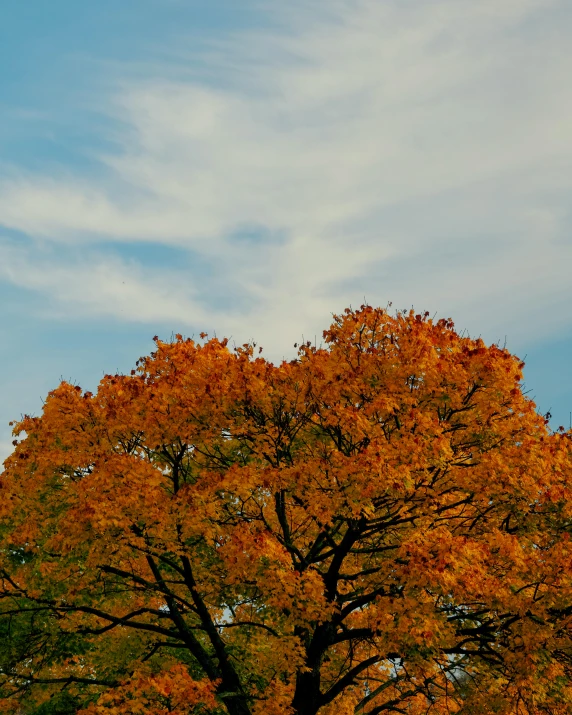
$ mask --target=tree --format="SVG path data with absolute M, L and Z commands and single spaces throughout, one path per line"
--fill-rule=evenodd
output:
M 273 366 L 248 345 L 230 351 L 225 340 L 163 342 L 128 375 L 105 376 L 94 395 L 64 382 L 48 396 L 41 417 L 25 417 L 14 426 L 15 448 L 0 481 L 0 711 L 31 713 L 216 713 L 234 715 L 376 715 L 380 713 L 553 713 L 572 713 L 572 518 L 570 433 L 552 432 L 521 389 L 523 363 L 505 350 L 456 333 L 451 321 L 364 307 L 335 317 L 321 348 L 302 345 L 295 360 Z

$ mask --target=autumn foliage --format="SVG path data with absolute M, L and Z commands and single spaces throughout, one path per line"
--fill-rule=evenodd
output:
M 111 714 L 374 715 L 378 713 L 563 714 L 572 712 L 572 446 L 568 432 L 552 432 L 521 389 L 522 363 L 503 348 L 458 335 L 450 321 L 365 307 L 335 317 L 321 348 L 303 344 L 296 359 L 276 366 L 262 358 L 252 344 L 231 350 L 224 340 L 162 342 L 128 375 L 105 376 L 94 395 L 64 382 L 48 396 L 41 417 L 26 417 L 13 428 L 17 441 L 0 481 L 0 712 Z

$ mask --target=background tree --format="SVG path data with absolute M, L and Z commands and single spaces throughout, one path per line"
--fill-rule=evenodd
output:
M 257 355 L 252 344 L 230 351 L 225 340 L 156 342 L 156 350 L 128 376 L 105 376 L 95 396 L 64 382 L 48 396 L 41 418 L 27 417 L 15 425 L 16 447 L 0 480 L 0 711 L 31 713 L 228 713 L 232 715 L 376 715 L 380 713 L 572 713 L 571 660 L 572 579 L 570 434 L 552 433 L 521 390 L 522 363 L 503 349 L 456 334 L 452 322 L 365 307 L 335 317 L 322 349 L 302 344 L 297 359 L 275 366 Z

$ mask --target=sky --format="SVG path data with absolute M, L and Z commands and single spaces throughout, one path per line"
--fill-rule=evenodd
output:
M 567 0 L 200 0 L 102 0 L 96 3 L 32 0 L 4 3 L 0 29 L 0 458 L 11 451 L 9 420 L 41 412 L 43 398 L 63 378 L 92 391 L 105 373 L 130 371 L 138 357 L 153 350 L 152 336 L 196 335 L 202 331 L 237 342 L 256 341 L 270 360 L 295 357 L 294 341 L 319 340 L 333 313 L 362 304 L 410 308 L 452 318 L 459 330 L 504 345 L 525 360 L 525 385 L 541 412 L 551 411 L 553 427 L 569 425 L 572 391 L 569 366 L 572 353 L 572 191 L 572 4 Z

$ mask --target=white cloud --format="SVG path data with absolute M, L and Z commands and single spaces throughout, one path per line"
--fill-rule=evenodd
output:
M 475 332 L 509 333 L 517 340 L 572 327 L 566 305 L 572 295 L 567 269 L 570 264 L 568 199 L 572 181 L 572 89 L 570 85 L 572 13 L 566 0 L 435 0 L 431 3 L 364 0 L 276 3 L 273 29 L 244 32 L 223 39 L 202 52 L 182 54 L 165 79 L 124 80 L 106 107 L 121 122 L 123 151 L 102 157 L 107 177 L 14 175 L 4 181 L 0 193 L 0 223 L 54 243 L 88 244 L 95 257 L 98 243 L 114 240 L 162 242 L 189 249 L 216 265 L 218 285 L 228 282 L 245 307 L 227 313 L 188 287 L 179 273 L 157 269 L 151 274 L 131 264 L 124 284 L 125 266 L 100 257 L 79 265 L 61 260 L 47 269 L 38 257 L 9 254 L 2 273 L 5 279 L 46 292 L 69 310 L 153 321 L 167 315 L 196 325 L 216 323 L 217 331 L 258 338 L 277 353 L 285 351 L 303 330 L 320 332 L 332 311 L 363 300 L 441 310 Z M 262 238 L 250 243 L 233 239 L 237 231 L 263 226 Z M 181 79 L 183 67 L 191 70 L 190 78 Z
M 58 306 L 65 306 L 66 316 L 73 317 L 89 315 L 98 316 L 114 316 L 133 321 L 158 321 L 170 319 L 187 324 L 191 321 L 190 316 L 199 321 L 205 320 L 205 313 L 198 303 L 184 276 L 175 271 L 159 272 L 142 269 L 133 263 L 94 254 L 81 260 L 64 261 L 49 255 L 0 246 L 0 277 L 15 285 L 48 294 L 53 300 L 53 305 L 45 307 L 46 313 L 56 317 L 59 313 Z

